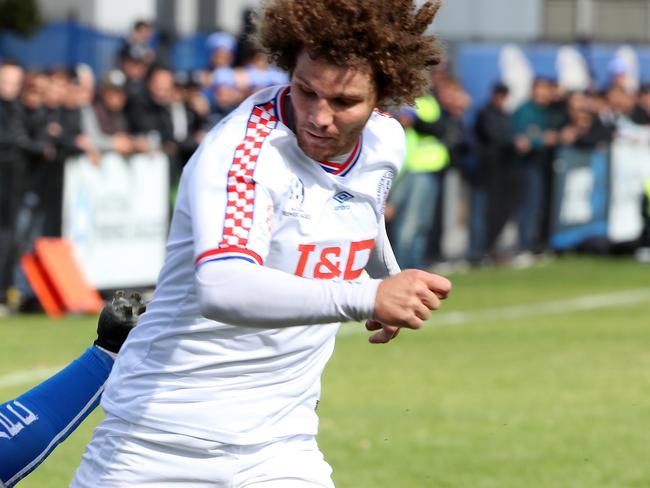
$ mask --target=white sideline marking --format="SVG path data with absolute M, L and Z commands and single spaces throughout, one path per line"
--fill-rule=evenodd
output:
M 21 370 L 10 373 L 4 375 L 0 375 L 0 389 L 28 384 L 45 379 L 51 376 L 62 368 L 47 368 L 35 369 Z
M 437 326 L 452 326 L 487 320 L 508 320 L 536 316 L 546 316 L 574 312 L 587 311 L 626 305 L 634 305 L 644 303 L 650 305 L 650 287 L 603 294 L 588 295 L 570 299 L 538 303 L 464 311 L 444 312 L 435 312 L 426 327 Z M 0 389 L 33 383 L 47 378 L 62 368 L 62 366 L 57 368 L 22 370 L 0 376 Z M 349 325 L 341 328 L 338 335 L 345 336 L 369 333 L 361 325 Z
M 536 316 L 546 316 L 573 312 L 588 311 L 627 305 L 633 305 L 645 303 L 650 305 L 650 288 L 637 289 L 603 294 L 588 295 L 565 300 L 491 308 L 463 311 L 443 312 L 435 312 L 425 327 L 462 325 L 473 322 L 495 320 L 508 320 Z M 341 328 L 338 335 L 343 336 L 368 333 L 365 328 L 354 325 Z

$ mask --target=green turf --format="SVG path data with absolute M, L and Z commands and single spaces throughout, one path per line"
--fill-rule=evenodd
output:
M 354 325 L 345 325 L 323 382 L 320 445 L 333 468 L 337 488 L 430 487 L 511 488 L 532 487 L 650 487 L 650 356 L 650 291 L 646 302 L 552 315 L 541 314 L 511 319 L 470 317 L 460 326 L 436 326 L 436 316 L 423 331 L 404 331 L 395 343 L 385 346 L 370 346 L 364 333 L 353 333 Z M 650 288 L 650 268 L 625 259 L 566 258 L 527 270 L 489 269 L 453 276 L 454 290 L 440 317 L 451 312 L 475 311 L 518 305 L 559 302 L 576 297 Z M 81 352 L 92 339 L 93 318 L 82 318 L 53 322 L 41 317 L 30 316 L 0 320 L 0 376 L 19 370 L 61 366 Z M 96 412 L 34 473 L 18 486 L 43 488 L 66 486 L 101 413 Z M 0 399 L 9 399 L 30 385 L 0 389 Z

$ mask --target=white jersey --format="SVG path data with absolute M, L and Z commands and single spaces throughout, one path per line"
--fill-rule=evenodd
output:
M 285 103 L 289 103 L 289 87 L 273 87 L 254 95 L 211 131 L 183 171 L 167 247 L 167 257 L 152 300 L 118 356 L 101 402 L 105 411 L 130 422 L 157 429 L 232 444 L 255 444 L 290 435 L 316 434 L 318 422 L 315 410 L 320 396 L 320 376 L 332 352 L 338 324 L 268 328 L 241 327 L 206 319 L 199 312 L 194 270 L 207 261 L 240 259 L 311 279 L 359 280 L 378 235 L 385 202 L 392 178 L 399 170 L 405 153 L 404 132 L 397 121 L 381 113 L 373 112 L 357 145 L 343 162 L 316 162 L 300 151 L 295 135 L 286 125 Z

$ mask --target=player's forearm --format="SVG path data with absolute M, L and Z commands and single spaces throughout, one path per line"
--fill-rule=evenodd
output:
M 277 270 L 238 260 L 225 260 L 205 263 L 197 270 L 196 281 L 201 313 L 207 318 L 234 325 L 269 328 L 330 323 L 339 321 L 364 320 L 372 316 L 379 280 L 369 280 L 362 282 L 334 282 L 326 280 L 310 280 Z

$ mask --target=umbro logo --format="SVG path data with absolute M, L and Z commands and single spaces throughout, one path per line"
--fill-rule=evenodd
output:
M 342 191 L 333 196 L 333 199 L 342 204 L 355 197 L 353 195 L 345 191 Z

